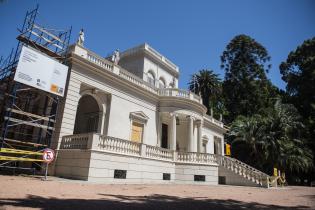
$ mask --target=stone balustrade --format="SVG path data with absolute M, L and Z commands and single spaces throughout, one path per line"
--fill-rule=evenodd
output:
M 86 58 L 86 59 L 95 64 L 107 70 L 112 71 L 114 67 L 112 63 L 106 59 L 103 58 L 90 51 L 87 51 Z
M 60 145 L 60 149 L 87 149 L 88 147 L 88 142 L 90 138 L 91 140 L 91 135 L 94 135 L 90 133 L 85 133 L 87 134 L 80 134 L 65 136 L 63 137 Z
M 219 165 L 224 167 L 245 178 L 259 185 L 268 187 L 268 182 L 269 176 L 266 174 L 242 162 L 236 159 L 224 156 L 218 156 L 218 163 Z
M 178 152 L 176 161 L 179 162 L 197 164 L 217 164 L 217 156 L 213 154 L 204 153 L 186 152 Z
M 135 142 L 123 140 L 123 139 L 116 138 L 108 136 L 99 136 L 99 142 L 98 149 L 101 150 L 105 151 L 109 151 L 122 154 L 131 155 L 139 155 L 140 151 L 140 144 Z
M 266 174 L 236 159 L 224 156 L 205 153 L 187 152 L 175 151 L 159 147 L 130 141 L 109 136 L 92 133 L 85 134 L 80 134 L 65 136 L 63 137 L 59 150 L 71 150 L 75 149 L 88 150 L 111 153 L 129 156 L 134 156 L 138 157 L 172 162 L 182 164 L 218 165 L 224 167 L 241 176 L 255 183 L 265 187 L 268 187 L 269 176 Z
M 119 76 L 120 76 L 125 79 L 132 82 L 133 83 L 139 86 L 140 86 L 145 89 L 156 94 L 157 94 L 157 89 L 153 87 L 147 82 L 143 80 L 135 75 L 122 68 L 120 68 L 119 71 Z
M 159 147 L 148 145 L 146 145 L 146 152 L 145 156 L 149 158 L 164 160 L 173 161 L 174 156 L 174 152 L 170 150 Z
M 217 120 L 214 118 L 208 115 L 205 115 L 205 119 L 218 126 L 224 128 L 224 123 L 218 120 Z
M 73 149 L 92 150 L 101 151 L 118 154 L 125 155 L 137 156 L 145 158 L 167 161 L 182 163 L 197 164 L 213 165 L 217 165 L 216 156 L 212 154 L 200 153 L 195 153 L 179 152 L 159 147 L 130 141 L 113 137 L 96 134 L 89 133 L 87 134 L 81 134 L 65 136 L 62 139 L 60 149 Z
M 174 88 L 166 88 L 162 89 L 159 89 L 158 92 L 159 96 L 163 96 L 174 97 L 184 98 L 189 99 L 195 101 L 199 103 L 202 103 L 202 101 L 201 97 L 195 94 L 190 91 Z

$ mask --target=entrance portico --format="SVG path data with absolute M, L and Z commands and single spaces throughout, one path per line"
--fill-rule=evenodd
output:
M 175 112 L 159 112 L 159 125 L 158 146 L 170 149 L 175 151 L 196 152 L 202 152 L 202 122 L 203 124 L 202 118 L 197 117 L 192 114 L 183 113 L 174 111 Z

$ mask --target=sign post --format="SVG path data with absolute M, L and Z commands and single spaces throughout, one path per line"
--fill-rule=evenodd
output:
M 50 163 L 54 160 L 55 156 L 55 152 L 51 149 L 47 148 L 43 151 L 43 160 L 46 164 L 45 171 L 45 180 L 47 180 L 47 176 L 49 163 Z
M 14 78 L 15 82 L 16 81 L 47 92 L 60 96 L 64 96 L 66 82 L 68 71 L 68 67 L 49 57 L 29 47 L 23 46 L 20 57 Z

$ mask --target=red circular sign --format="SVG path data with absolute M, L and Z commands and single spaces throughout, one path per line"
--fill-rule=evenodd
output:
M 43 153 L 43 158 L 44 162 L 49 163 L 53 161 L 55 157 L 55 155 L 54 150 L 48 148 L 44 150 Z

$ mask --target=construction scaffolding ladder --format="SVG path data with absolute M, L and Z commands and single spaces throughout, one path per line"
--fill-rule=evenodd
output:
M 51 140 L 55 127 L 57 110 L 60 98 L 61 97 L 33 87 L 14 81 L 14 77 L 21 51 L 23 45 L 34 49 L 64 64 L 66 61 L 66 53 L 69 44 L 71 33 L 71 28 L 66 30 L 60 30 L 44 27 L 36 22 L 39 7 L 37 5 L 35 9 L 27 12 L 21 29 L 17 38 L 18 42 L 16 49 L 12 51 L 6 59 L 0 59 L 0 127 L 1 131 L 0 142 L 0 173 L 9 169 L 18 170 L 30 170 L 34 172 L 41 170 L 42 166 L 42 151 L 46 148 L 51 147 Z

